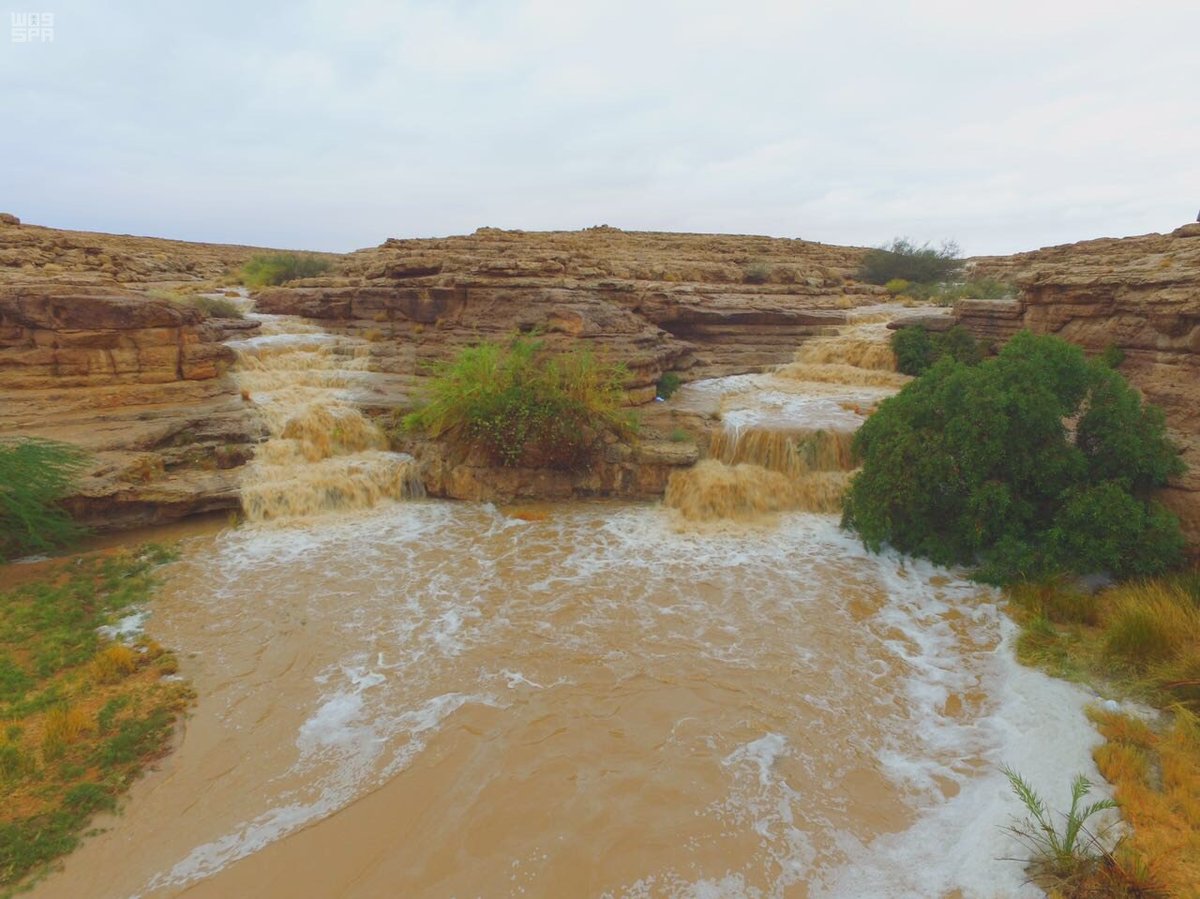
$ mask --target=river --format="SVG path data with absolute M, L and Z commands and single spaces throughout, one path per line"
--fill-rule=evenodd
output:
M 264 335 L 241 342 L 243 386 L 264 409 L 272 433 L 243 489 L 250 521 L 238 527 L 208 527 L 184 539 L 145 627 L 157 640 L 175 648 L 200 697 L 174 752 L 134 788 L 126 807 L 34 891 L 41 897 L 178 896 L 583 896 L 642 897 L 1036 896 L 1000 827 L 1020 811 L 999 768 L 1010 764 L 1059 805 L 1077 770 L 1096 778 L 1082 691 L 1016 665 L 1010 652 L 1014 631 L 994 592 L 927 563 L 865 551 L 828 508 L 828 492 L 845 481 L 847 437 L 871 405 L 900 383 L 869 348 L 885 334 L 831 334 L 778 373 L 689 385 L 673 403 L 717 407 L 726 424 L 709 463 L 674 482 L 666 503 L 574 502 L 521 510 L 421 499 L 410 458 L 390 452 L 351 402 L 367 373 L 362 347 L 294 320 L 264 316 Z

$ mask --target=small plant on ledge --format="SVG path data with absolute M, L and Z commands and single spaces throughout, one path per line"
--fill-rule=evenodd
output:
M 636 417 L 624 407 L 627 372 L 623 365 L 600 361 L 588 348 L 552 353 L 539 340 L 519 336 L 506 343 L 486 342 L 463 350 L 452 360 L 435 365 L 425 405 L 404 417 L 403 428 L 482 450 L 493 463 L 508 467 L 541 467 L 568 470 L 584 469 L 595 457 L 607 435 L 630 436 L 636 429 Z

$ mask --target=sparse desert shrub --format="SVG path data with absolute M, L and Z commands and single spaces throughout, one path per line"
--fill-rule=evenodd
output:
M 236 303 L 224 297 L 217 297 L 201 295 L 196 295 L 185 298 L 183 303 L 199 310 L 211 318 L 217 318 L 240 319 L 244 318 L 244 312 Z
M 751 284 L 762 284 L 766 283 L 771 279 L 772 269 L 769 264 L 761 262 L 755 262 L 746 266 L 743 271 L 743 282 Z
M 284 252 L 282 253 L 256 254 L 241 268 L 240 279 L 246 286 L 254 289 L 282 284 L 296 279 L 313 277 L 328 271 L 332 266 L 330 260 L 311 254 Z
M 907 293 L 910 286 L 910 282 L 903 278 L 892 278 L 885 283 L 885 288 L 888 293 L 893 296 L 898 296 Z
M 98 682 L 106 684 L 114 683 L 137 670 L 138 664 L 138 655 L 132 648 L 120 643 L 113 643 L 99 652 L 94 659 L 92 665 L 93 675 Z
M 859 271 L 860 280 L 884 286 L 894 279 L 902 279 L 914 284 L 935 284 L 952 279 L 962 267 L 958 246 L 952 241 L 944 242 L 939 249 L 927 243 L 919 247 L 907 238 L 895 238 L 890 244 L 868 251 L 864 258 Z
M 87 455 L 72 445 L 37 439 L 19 438 L 15 440 L 0 440 L 0 562 L 24 553 L 45 551 L 77 539 L 84 531 L 59 504 L 86 463 Z
M 658 380 L 656 386 L 656 396 L 665 400 L 670 398 L 681 386 L 682 382 L 678 374 L 674 372 L 669 371 L 663 373 Z
M 856 530 L 872 551 L 885 544 L 945 564 L 979 565 L 981 578 L 1003 583 L 1067 572 L 1083 574 L 1103 570 L 1122 578 L 1160 573 L 1180 563 L 1184 543 L 1176 518 L 1148 495 L 1184 466 L 1167 438 L 1161 412 L 1146 405 L 1120 375 L 1058 338 L 1020 333 L 993 359 L 970 367 L 946 357 L 881 405 L 856 434 L 853 446 L 864 464 L 846 494 L 843 524 Z
M 455 359 L 435 366 L 425 405 L 403 419 L 404 427 L 482 448 L 492 461 L 502 465 L 575 469 L 588 464 L 606 433 L 628 434 L 637 426 L 634 417 L 624 409 L 626 369 L 621 365 L 602 362 L 587 348 L 552 354 L 537 340 L 516 336 L 508 344 L 484 343 L 462 350 Z

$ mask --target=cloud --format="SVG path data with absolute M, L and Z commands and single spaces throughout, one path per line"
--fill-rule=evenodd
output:
M 577 227 L 603 222 L 628 228 L 756 232 L 860 244 L 878 244 L 899 233 L 923 240 L 955 237 L 968 252 L 1003 252 L 1094 236 L 1167 229 L 1192 216 L 1200 202 L 1200 66 L 1192 39 L 1200 30 L 1200 8 L 1189 2 L 1128 3 L 1017 0 L 983 10 L 938 0 L 899 2 L 630 2 L 310 0 L 306 3 L 86 4 L 76 0 L 57 9 L 55 42 L 41 47 L 0 43 L 0 78 L 11 87 L 0 203 L 28 220 L 59 226 L 343 250 L 395 236 L 461 233 L 482 225 L 533 228 Z

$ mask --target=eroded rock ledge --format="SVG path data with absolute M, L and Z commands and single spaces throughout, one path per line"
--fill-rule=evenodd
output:
M 0 436 L 26 436 L 67 441 L 92 453 L 92 464 L 69 506 L 84 521 L 111 528 L 156 523 L 192 514 L 239 506 L 236 468 L 250 457 L 261 426 L 227 375 L 234 353 L 220 342 L 228 332 L 190 308 L 112 288 L 43 284 L 0 286 Z
M 1179 515 L 1192 546 L 1200 545 L 1200 223 L 1183 226 L 1171 233 L 1088 241 L 1004 257 L 986 257 L 974 261 L 975 273 L 1011 281 L 1020 287 L 1020 297 L 1012 301 L 961 301 L 954 310 L 958 323 L 978 337 L 1000 343 L 1022 329 L 1059 336 L 1083 347 L 1091 355 L 1113 346 L 1122 350 L 1125 358 L 1119 369 L 1151 402 L 1164 408 L 1172 437 L 1180 446 L 1190 471 L 1163 492 L 1163 500 Z

